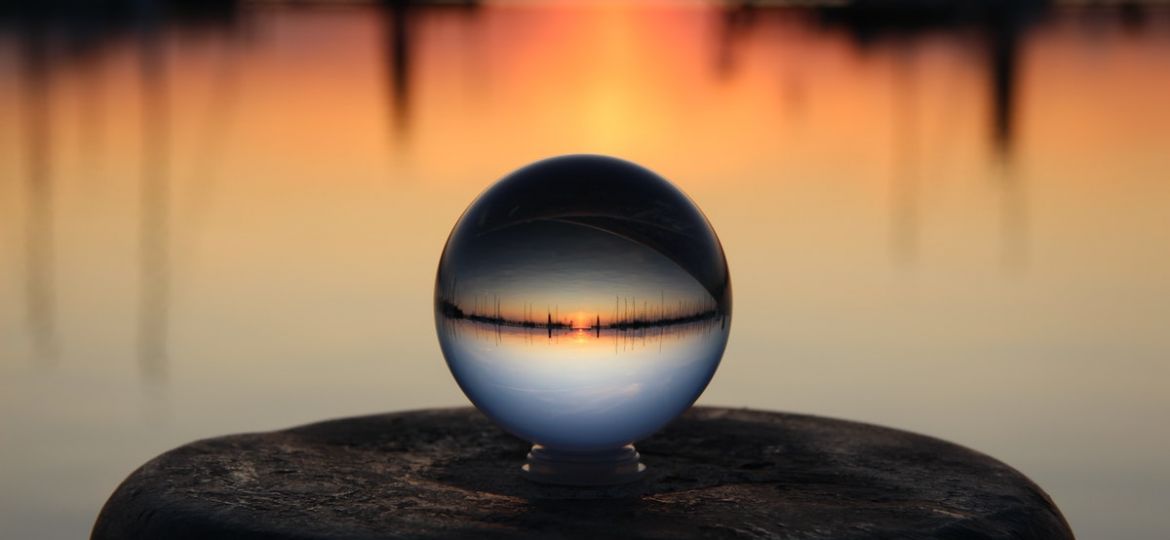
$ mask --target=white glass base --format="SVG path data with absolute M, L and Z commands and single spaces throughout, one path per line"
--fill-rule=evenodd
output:
M 631 444 L 617 449 L 587 452 L 576 452 L 552 449 L 538 445 L 534 445 L 528 455 L 526 464 L 522 466 L 522 474 L 526 479 L 539 483 L 572 486 L 603 486 L 629 483 L 638 480 L 644 476 L 646 468 L 639 460 L 639 454 Z

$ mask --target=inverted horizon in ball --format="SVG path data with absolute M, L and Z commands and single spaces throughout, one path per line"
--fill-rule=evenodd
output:
M 627 161 L 596 155 L 569 155 L 543 160 L 515 171 L 480 194 L 457 222 L 442 253 L 436 280 L 435 316 L 442 352 L 460 388 L 477 407 L 502 428 L 539 446 L 533 453 L 554 460 L 567 455 L 609 455 L 658 430 L 694 403 L 718 368 L 730 328 L 731 285 L 723 249 L 706 218 L 680 190 L 653 172 Z

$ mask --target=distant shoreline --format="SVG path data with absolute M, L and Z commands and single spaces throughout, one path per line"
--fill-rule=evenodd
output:
M 600 323 L 600 316 L 596 314 L 588 326 L 578 325 L 571 321 L 552 320 L 551 313 L 544 322 L 533 320 L 511 319 L 501 316 L 488 315 L 477 313 L 468 313 L 456 304 L 444 299 L 437 300 L 438 313 L 445 318 L 453 320 L 464 320 L 489 325 L 533 329 L 562 330 L 637 330 L 686 324 L 724 319 L 724 325 L 727 315 L 714 308 L 682 315 L 650 318 L 646 317 L 633 317 L 604 324 Z

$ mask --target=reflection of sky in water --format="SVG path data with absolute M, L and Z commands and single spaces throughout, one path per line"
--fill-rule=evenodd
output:
M 1034 27 L 1006 17 L 995 35 L 967 26 L 918 34 L 856 34 L 799 9 L 743 10 L 739 4 L 672 2 L 651 9 L 608 1 L 603 8 L 483 5 L 472 10 L 414 7 L 401 42 L 388 43 L 398 20 L 373 3 L 320 10 L 260 6 L 230 18 L 231 27 L 153 25 L 161 40 L 133 39 L 129 28 L 88 17 L 75 35 L 37 22 L 27 42 L 6 25 L 0 50 L 0 479 L 0 538 L 84 538 L 114 485 L 152 456 L 193 439 L 381 411 L 466 404 L 437 349 L 431 312 L 436 258 L 455 215 L 493 179 L 534 158 L 588 150 L 625 157 L 661 172 L 698 200 L 719 231 L 736 275 L 735 340 L 702 402 L 817 413 L 913 429 L 982 450 L 1028 474 L 1053 497 L 1082 538 L 1163 538 L 1170 471 L 1170 331 L 1170 204 L 1169 18 L 1165 9 L 1147 9 L 1143 24 L 1117 16 L 1142 4 L 1060 7 Z M 1014 81 L 1015 94 L 991 91 L 1000 73 Z M 1006 109 L 1013 138 L 992 127 Z M 1014 57 L 998 43 L 1015 35 Z M 992 69 L 1012 57 L 1015 72 Z
M 615 311 L 615 298 L 634 299 L 639 310 L 645 305 L 655 310 L 665 301 L 665 307 L 676 307 L 678 302 L 710 301 L 710 295 L 696 280 L 668 258 L 656 251 L 611 233 L 585 226 L 549 220 L 541 220 L 516 225 L 478 236 L 448 253 L 449 271 L 458 278 L 454 299 L 463 307 L 473 306 L 477 295 L 498 296 L 505 316 L 518 318 L 527 302 L 544 318 L 544 309 L 558 307 L 561 314 L 574 318 L 579 311 L 590 319 L 597 315 L 607 322 Z
M 728 330 L 717 321 L 635 331 L 553 331 L 551 338 L 545 329 L 497 328 L 493 325 L 439 319 L 440 341 L 451 370 L 470 399 L 504 428 L 525 439 L 553 447 L 581 450 L 614 447 L 646 437 L 688 407 L 702 392 L 718 364 L 727 341 Z

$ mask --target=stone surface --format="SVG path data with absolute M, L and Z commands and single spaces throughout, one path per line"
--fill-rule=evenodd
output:
M 699 407 L 637 446 L 649 468 L 647 479 L 622 487 L 589 489 L 534 485 L 517 473 L 529 445 L 502 432 L 473 409 L 429 410 L 335 420 L 276 432 L 227 436 L 195 442 L 161 455 L 131 474 L 110 498 L 94 526 L 93 539 L 151 539 L 596 538 L 827 538 L 1050 539 L 1073 538 L 1066 522 L 1047 495 L 1023 475 L 986 455 L 937 439 L 867 424 L 792 414 Z

